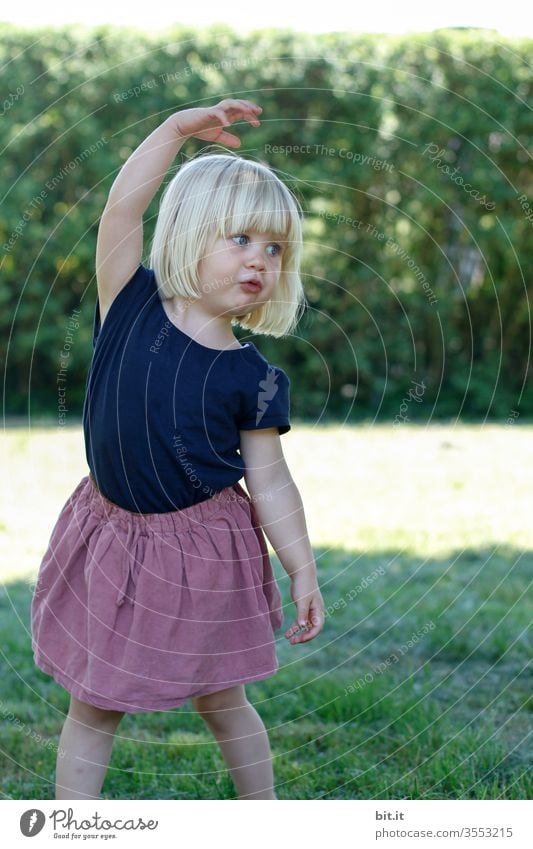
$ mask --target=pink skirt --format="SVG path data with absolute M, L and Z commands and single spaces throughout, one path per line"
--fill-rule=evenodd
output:
M 82 479 L 60 512 L 40 567 L 31 607 L 32 645 L 35 663 L 76 698 L 100 708 L 131 713 L 164 710 L 181 706 L 187 699 L 274 675 L 278 668 L 274 633 L 283 623 L 282 603 L 262 529 L 257 521 L 251 498 L 239 483 L 222 490 L 209 499 L 185 509 L 167 513 L 139 514 L 128 511 L 104 498 L 90 474 Z

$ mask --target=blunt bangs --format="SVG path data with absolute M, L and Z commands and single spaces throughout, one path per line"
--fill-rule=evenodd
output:
M 227 178 L 221 180 L 214 199 L 213 210 L 218 235 L 225 238 L 232 234 L 252 230 L 258 232 L 270 233 L 288 241 L 298 241 L 301 237 L 299 223 L 299 216 L 294 200 L 286 188 L 277 178 L 273 179 L 273 174 L 266 172 L 262 169 L 234 168 Z

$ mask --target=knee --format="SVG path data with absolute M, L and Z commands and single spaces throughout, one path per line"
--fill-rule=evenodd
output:
M 69 717 L 86 726 L 97 729 L 115 730 L 118 726 L 125 712 L 102 709 L 79 700 L 71 696 L 69 712 Z
M 238 686 L 202 696 L 196 697 L 191 700 L 194 708 L 202 717 L 206 722 L 216 722 L 238 714 L 240 709 L 249 705 L 243 685 Z

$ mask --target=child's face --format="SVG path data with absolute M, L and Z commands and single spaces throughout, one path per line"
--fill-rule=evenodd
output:
M 270 300 L 274 294 L 281 270 L 283 253 L 286 248 L 284 241 L 270 233 L 261 233 L 250 231 L 230 233 L 226 238 L 214 234 L 208 239 L 204 258 L 200 261 L 198 271 L 204 303 L 213 314 L 235 316 L 242 315 Z M 261 288 L 246 287 L 243 283 L 253 278 L 259 281 Z

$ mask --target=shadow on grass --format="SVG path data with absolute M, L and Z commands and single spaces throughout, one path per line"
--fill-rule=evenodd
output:
M 272 558 L 284 603 L 285 627 L 276 633 L 280 670 L 274 677 L 247 685 L 247 694 L 267 726 L 273 754 L 277 796 L 282 799 L 531 799 L 531 749 L 525 745 L 531 733 L 532 689 L 529 661 L 531 650 L 526 594 L 531 582 L 533 554 L 505 548 L 461 551 L 442 559 L 426 559 L 390 552 L 375 554 L 316 548 L 315 553 L 326 610 L 325 628 L 314 641 L 292 647 L 282 635 L 295 615 L 287 576 L 276 557 Z M 0 595 L 0 734 L 5 760 L 3 784 L 4 799 L 53 799 L 57 750 L 70 694 L 35 666 L 31 650 L 30 613 L 32 590 L 26 581 L 5 584 Z M 234 799 L 236 795 L 217 744 L 189 701 L 177 710 L 125 716 L 119 727 L 102 793 L 102 799 Z

